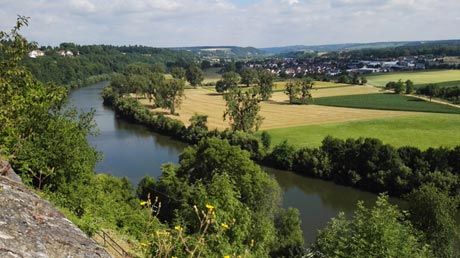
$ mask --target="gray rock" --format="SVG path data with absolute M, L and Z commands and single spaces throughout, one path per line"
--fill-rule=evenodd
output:
M 111 256 L 101 247 L 91 239 L 84 234 L 78 227 L 71 222 L 49 202 L 42 199 L 22 183 L 19 177 L 9 166 L 8 162 L 0 161 L 0 257 L 5 258 L 80 258 L 110 258 Z

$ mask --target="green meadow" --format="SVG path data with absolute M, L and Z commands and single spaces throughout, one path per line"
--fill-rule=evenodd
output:
M 398 81 L 400 78 L 403 82 L 409 79 L 413 81 L 415 85 L 432 83 L 436 83 L 456 81 L 460 81 L 460 70 L 436 70 L 434 71 L 427 71 L 405 72 L 379 73 L 380 74 L 365 75 L 368 81 L 367 83 L 374 86 L 379 87 L 383 87 L 390 81 Z
M 381 93 L 376 93 L 374 94 L 350 95 L 342 96 L 326 97 L 313 99 L 312 103 L 319 105 L 342 107 L 357 108 L 367 109 L 390 110 L 423 112 L 426 112 L 460 114 L 460 108 L 453 107 L 448 105 L 440 104 L 423 100 L 418 98 L 396 94 L 390 93 L 383 94 Z
M 423 149 L 442 146 L 448 147 L 452 147 L 460 145 L 460 115 L 454 114 L 439 114 L 427 113 L 418 115 L 410 115 L 401 117 L 354 121 L 339 123 L 330 123 L 287 128 L 272 129 L 267 131 L 272 137 L 272 146 L 280 143 L 285 140 L 297 147 L 316 147 L 320 146 L 322 140 L 329 135 L 343 139 L 364 137 L 377 138 L 388 144 L 398 147 L 405 146 L 414 146 Z

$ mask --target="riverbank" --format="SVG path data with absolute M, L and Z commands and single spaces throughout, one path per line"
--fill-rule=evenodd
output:
M 319 148 L 297 148 L 285 142 L 272 148 L 264 148 L 259 137 L 249 133 L 229 131 L 208 131 L 206 127 L 201 127 L 193 124 L 187 127 L 181 122 L 162 115 L 155 116 L 149 109 L 136 100 L 128 98 L 121 98 L 109 87 L 103 91 L 104 104 L 113 107 L 118 116 L 133 122 L 144 125 L 153 131 L 167 135 L 190 144 L 195 144 L 203 138 L 214 137 L 228 140 L 230 144 L 239 146 L 251 153 L 251 158 L 261 164 L 284 170 L 293 171 L 301 175 L 332 181 L 339 184 L 375 193 L 387 192 L 392 196 L 401 197 L 424 184 L 433 184 L 446 193 L 452 194 L 460 191 L 460 181 L 458 177 L 460 166 L 457 161 L 460 160 L 460 146 L 452 149 L 441 148 L 430 148 L 424 151 L 414 147 L 404 147 L 396 148 L 377 139 L 368 138 L 351 139 L 343 140 L 330 137 L 326 137 Z

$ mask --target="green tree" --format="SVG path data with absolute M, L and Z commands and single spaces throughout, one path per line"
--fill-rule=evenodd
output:
M 263 145 L 266 151 L 267 150 L 270 148 L 271 144 L 271 136 L 267 131 L 263 131 L 261 135 L 261 140 Z
M 164 74 L 155 72 L 154 73 L 150 73 L 148 77 L 148 83 L 146 87 L 146 91 L 147 97 L 151 103 L 154 98 L 156 103 L 160 107 L 162 99 L 160 95 L 160 89 L 164 88 L 166 83 Z
M 406 90 L 406 85 L 401 80 L 397 80 L 399 81 L 395 83 L 394 88 L 393 88 L 395 93 L 397 94 L 404 93 Z
M 257 85 L 255 86 L 255 90 L 260 94 L 261 100 L 264 101 L 269 100 L 272 95 L 273 91 L 273 87 L 274 75 L 270 72 L 266 70 L 260 69 L 258 70 L 257 71 Z
M 377 199 L 375 206 L 371 209 L 367 209 L 360 201 L 351 221 L 346 219 L 344 213 L 340 213 L 337 218 L 333 218 L 326 228 L 320 231 L 316 241 L 314 249 L 318 251 L 327 257 L 355 257 L 359 258 L 378 257 L 433 257 L 429 246 L 425 244 L 421 235 L 418 231 L 413 228 L 409 222 L 404 220 L 404 215 L 396 207 L 389 204 L 387 196 L 381 195 Z
M 122 97 L 124 94 L 129 93 L 129 87 L 127 79 L 125 75 L 120 73 L 115 73 L 111 75 L 110 80 L 111 85 L 113 89 L 117 91 L 120 97 Z
M 159 90 L 159 95 L 161 99 L 160 106 L 164 108 L 168 108 L 170 110 L 171 114 L 176 114 L 175 111 L 177 107 L 179 107 L 182 102 L 182 99 L 184 95 L 185 83 L 183 80 L 179 79 L 173 79 L 175 78 L 168 80 Z
M 223 74 L 221 80 L 217 81 L 216 86 L 216 91 L 219 92 L 224 92 L 230 89 L 235 88 L 237 87 L 239 82 L 240 82 L 240 76 L 235 72 L 231 71 Z
M 240 73 L 241 79 L 241 83 L 246 85 L 246 87 L 248 87 L 252 84 L 256 82 L 257 82 L 257 73 L 255 69 L 249 68 L 243 68 Z
M 426 93 L 429 97 L 431 102 L 433 97 L 437 96 L 437 95 L 439 92 L 439 85 L 437 84 L 429 83 L 425 88 Z
M 247 132 L 254 129 L 257 131 L 261 124 L 263 119 L 259 114 L 260 108 L 259 104 L 260 100 L 257 92 L 252 89 L 244 92 L 238 88 L 234 88 L 224 95 L 224 98 L 226 102 L 226 109 L 223 116 L 224 120 L 229 119 L 233 130 L 239 130 Z
M 458 200 L 452 197 L 449 197 L 446 193 L 431 185 L 424 185 L 419 188 L 412 191 L 407 197 L 409 208 L 410 220 L 415 227 L 425 233 L 436 257 L 445 258 L 457 257 L 455 252 L 459 239 L 459 233 L 456 225 L 455 218 L 457 212 Z
M 305 252 L 303 247 L 304 243 L 302 235 L 302 231 L 300 229 L 301 223 L 299 210 L 292 208 L 287 209 L 280 209 L 275 218 L 275 224 L 277 240 L 270 254 L 271 257 L 303 257 Z
M 367 84 L 368 81 L 366 77 L 363 76 L 359 79 L 361 80 L 361 84 L 363 85 Z
M 93 112 L 78 114 L 75 109 L 66 107 L 67 89 L 50 84 L 43 85 L 24 67 L 22 60 L 33 46 L 28 43 L 19 33 L 20 28 L 27 25 L 27 18 L 19 17 L 16 25 L 10 33 L 0 32 L 0 54 L 2 58 L 0 62 L 0 122 L 0 147 L 5 155 L 13 157 L 10 162 L 26 183 L 30 183 L 35 187 L 64 194 L 72 191 L 76 186 L 84 184 L 88 181 L 93 173 L 93 169 L 99 158 L 99 154 L 86 141 L 87 136 L 95 133 L 94 128 Z M 77 200 L 67 197 L 69 208 L 77 210 Z
M 176 66 L 171 69 L 171 74 L 173 78 L 180 79 L 186 79 L 186 71 L 185 69 L 181 67 Z
M 308 100 L 312 98 L 312 96 L 310 92 L 314 85 L 314 81 L 312 78 L 308 77 L 307 77 L 305 78 L 304 78 L 299 81 L 298 82 L 300 90 L 300 95 L 301 103 L 303 104 L 307 103 Z
M 299 98 L 300 92 L 299 84 L 291 80 L 290 80 L 286 83 L 285 93 L 289 98 L 289 103 L 293 103 Z
M 410 80 L 406 80 L 405 83 L 405 89 L 406 87 L 405 92 L 406 94 L 410 94 L 414 92 L 414 83 Z
M 147 200 L 150 195 L 151 200 L 152 199 L 153 199 L 156 193 L 155 192 L 156 182 L 154 177 L 148 176 L 144 176 L 139 182 L 136 189 L 136 194 L 139 199 L 143 200 Z
M 338 78 L 337 82 L 340 83 L 349 84 L 350 82 L 350 77 L 349 79 L 348 75 L 342 75 Z
M 199 225 L 197 225 L 195 212 L 189 208 L 193 206 L 202 207 L 209 204 L 215 212 L 215 217 L 223 227 L 228 228 L 217 238 L 207 239 L 207 247 L 213 251 L 208 253 L 208 257 L 217 255 L 222 257 L 226 254 L 233 253 L 242 255 L 247 250 L 255 257 L 267 257 L 271 250 L 280 250 L 303 242 L 298 239 L 300 230 L 299 226 L 298 211 L 293 211 L 277 213 L 280 199 L 280 189 L 277 181 L 259 168 L 250 158 L 249 153 L 229 144 L 228 141 L 215 138 L 208 138 L 199 142 L 196 146 L 187 148 L 180 156 L 179 167 L 167 166 L 163 168 L 163 174 L 160 179 L 158 188 L 169 196 L 169 207 L 164 207 L 172 212 L 159 215 L 170 221 L 175 216 L 180 216 L 183 225 L 187 225 L 187 232 L 194 234 L 199 231 Z M 293 222 L 291 230 L 279 231 L 280 235 L 276 234 L 275 225 L 282 225 L 288 221 Z M 180 209 L 180 213 L 174 213 L 174 209 Z M 210 232 L 217 232 L 213 228 Z M 277 217 L 278 223 L 274 224 Z M 277 241 L 283 239 L 284 242 Z
M 186 78 L 189 83 L 193 86 L 196 87 L 194 86 L 200 85 L 204 78 L 202 74 L 202 72 L 200 68 L 197 64 L 193 63 L 191 63 L 186 71 Z
M 202 70 L 208 69 L 211 68 L 211 64 L 210 61 L 206 60 L 204 60 L 200 63 L 202 64 L 200 65 Z

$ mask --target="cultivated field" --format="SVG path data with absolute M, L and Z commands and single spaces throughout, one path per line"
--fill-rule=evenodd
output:
M 262 102 L 260 114 L 265 118 L 260 130 L 267 130 L 272 136 L 273 145 L 286 140 L 299 147 L 308 146 L 319 146 L 324 138 L 328 135 L 340 138 L 350 138 L 367 137 L 378 138 L 387 143 L 397 146 L 415 146 L 423 149 L 441 146 L 451 147 L 460 145 L 460 115 L 456 114 L 424 113 L 420 112 L 435 112 L 460 113 L 460 108 L 431 103 L 410 97 L 393 94 L 382 94 L 387 91 L 371 86 L 365 86 L 318 82 L 311 92 L 314 99 L 311 105 L 288 105 L 288 97 L 283 93 L 285 82 L 275 82 L 275 92 L 270 101 Z M 180 120 L 188 126 L 190 117 L 195 113 L 208 115 L 208 128 L 222 130 L 230 127 L 228 121 L 223 121 L 223 113 L 225 109 L 225 103 L 221 94 L 216 93 L 213 85 L 196 89 L 187 89 L 185 93 L 186 97 L 177 112 L 181 114 L 177 116 L 166 115 Z M 369 76 L 369 81 L 383 85 L 389 80 L 410 79 L 417 83 L 425 83 L 430 80 L 437 81 L 446 80 L 445 84 L 452 84 L 451 81 L 460 80 L 460 71 L 436 71 L 428 72 L 398 73 Z M 206 75 L 206 82 L 217 81 L 221 76 L 214 70 L 209 70 Z M 167 114 L 168 110 L 154 109 L 153 112 Z M 149 105 L 148 100 L 140 100 L 144 104 Z
M 460 116 L 455 114 L 420 114 L 401 117 L 396 117 L 333 123 L 320 124 L 267 130 L 272 137 L 272 144 L 275 145 L 287 139 L 289 143 L 299 147 L 315 147 L 320 146 L 322 140 L 329 135 L 343 139 L 365 137 L 377 138 L 388 144 L 399 147 L 404 146 L 414 146 L 423 149 L 442 146 L 449 147 L 460 146 Z
M 408 112 L 377 110 L 369 110 L 311 105 L 289 105 L 287 96 L 281 92 L 275 92 L 271 100 L 261 104 L 261 110 L 260 114 L 265 118 L 262 124 L 261 130 L 276 128 L 281 128 L 312 124 L 352 121 L 366 119 L 405 116 L 413 113 Z M 183 121 L 187 126 L 189 123 L 189 119 L 196 113 L 208 115 L 208 127 L 212 129 L 216 128 L 220 130 L 230 127 L 228 121 L 223 121 L 223 113 L 225 109 L 225 102 L 220 94 L 204 89 L 189 89 L 185 91 L 186 97 L 181 106 L 177 111 L 180 115 L 170 117 Z M 350 87 L 320 89 L 312 91 L 313 98 L 329 96 L 349 95 L 374 93 L 380 91 L 374 87 L 357 86 Z M 159 109 L 155 109 L 154 112 L 166 113 L 166 110 Z M 142 103 L 148 105 L 148 100 L 141 100 Z
M 379 74 L 367 75 L 368 84 L 378 87 L 383 87 L 390 81 L 398 81 L 400 78 L 403 82 L 409 79 L 413 81 L 415 85 L 422 84 L 444 82 L 456 81 L 460 80 L 460 70 L 436 70 L 438 71 L 406 72 L 384 73 Z
M 371 93 L 373 94 L 352 95 L 317 98 L 312 101 L 315 104 L 320 105 L 342 107 L 358 108 L 369 109 L 392 110 L 422 112 L 447 113 L 460 114 L 460 108 L 449 105 L 432 102 L 427 101 L 419 98 L 391 93 Z

